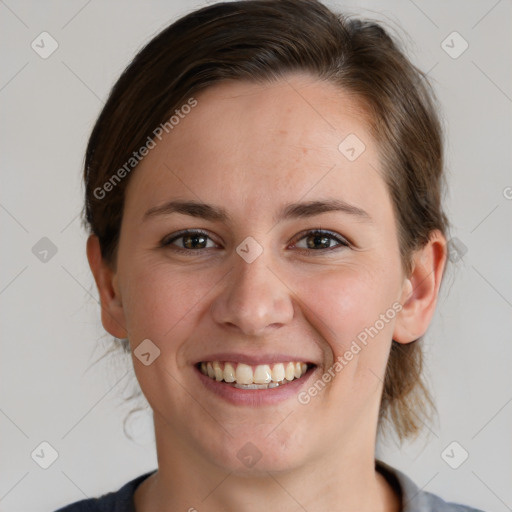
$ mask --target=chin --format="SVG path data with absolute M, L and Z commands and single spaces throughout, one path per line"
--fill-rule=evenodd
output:
M 269 435 L 270 429 L 266 429 L 265 433 L 251 435 L 247 435 L 247 430 L 243 436 L 225 437 L 222 445 L 217 445 L 221 449 L 209 454 L 211 462 L 224 470 L 242 476 L 263 476 L 268 477 L 268 472 L 285 472 L 301 466 L 305 463 L 307 456 L 303 448 L 307 443 L 290 442 L 291 436 L 278 435 L 274 432 Z M 210 445 L 204 448 L 210 451 L 215 447 Z

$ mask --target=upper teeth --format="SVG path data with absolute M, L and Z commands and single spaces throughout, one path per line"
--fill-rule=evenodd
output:
M 272 365 L 266 364 L 258 365 L 253 367 L 243 363 L 237 363 L 213 361 L 211 362 L 202 362 L 200 366 L 202 373 L 218 381 L 224 381 L 228 383 L 248 384 L 267 384 L 273 382 L 291 381 L 304 375 L 307 370 L 307 364 L 302 362 L 295 362 L 277 363 Z

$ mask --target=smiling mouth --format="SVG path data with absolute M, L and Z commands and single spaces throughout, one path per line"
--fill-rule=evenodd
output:
M 213 361 L 199 362 L 196 367 L 206 376 L 216 381 L 241 389 L 270 389 L 285 385 L 304 376 L 315 365 L 302 362 L 286 362 L 270 364 L 252 365 L 240 363 Z

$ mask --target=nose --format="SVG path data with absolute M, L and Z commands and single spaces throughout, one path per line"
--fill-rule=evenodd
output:
M 264 252 L 258 258 L 249 264 L 236 254 L 233 270 L 227 275 L 224 287 L 216 297 L 211 306 L 211 313 L 214 320 L 221 327 L 239 331 L 246 335 L 253 336 L 264 335 L 270 330 L 286 325 L 291 321 L 294 315 L 294 309 L 290 290 L 272 267 Z

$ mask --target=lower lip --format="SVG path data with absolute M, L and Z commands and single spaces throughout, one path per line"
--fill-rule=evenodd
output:
M 235 405 L 242 405 L 255 406 L 276 404 L 297 396 L 301 388 L 305 386 L 317 369 L 319 367 L 314 367 L 310 369 L 300 378 L 274 388 L 254 390 L 247 390 L 236 388 L 230 385 L 215 380 L 205 375 L 195 366 L 194 369 L 199 378 L 207 389 L 228 402 Z

